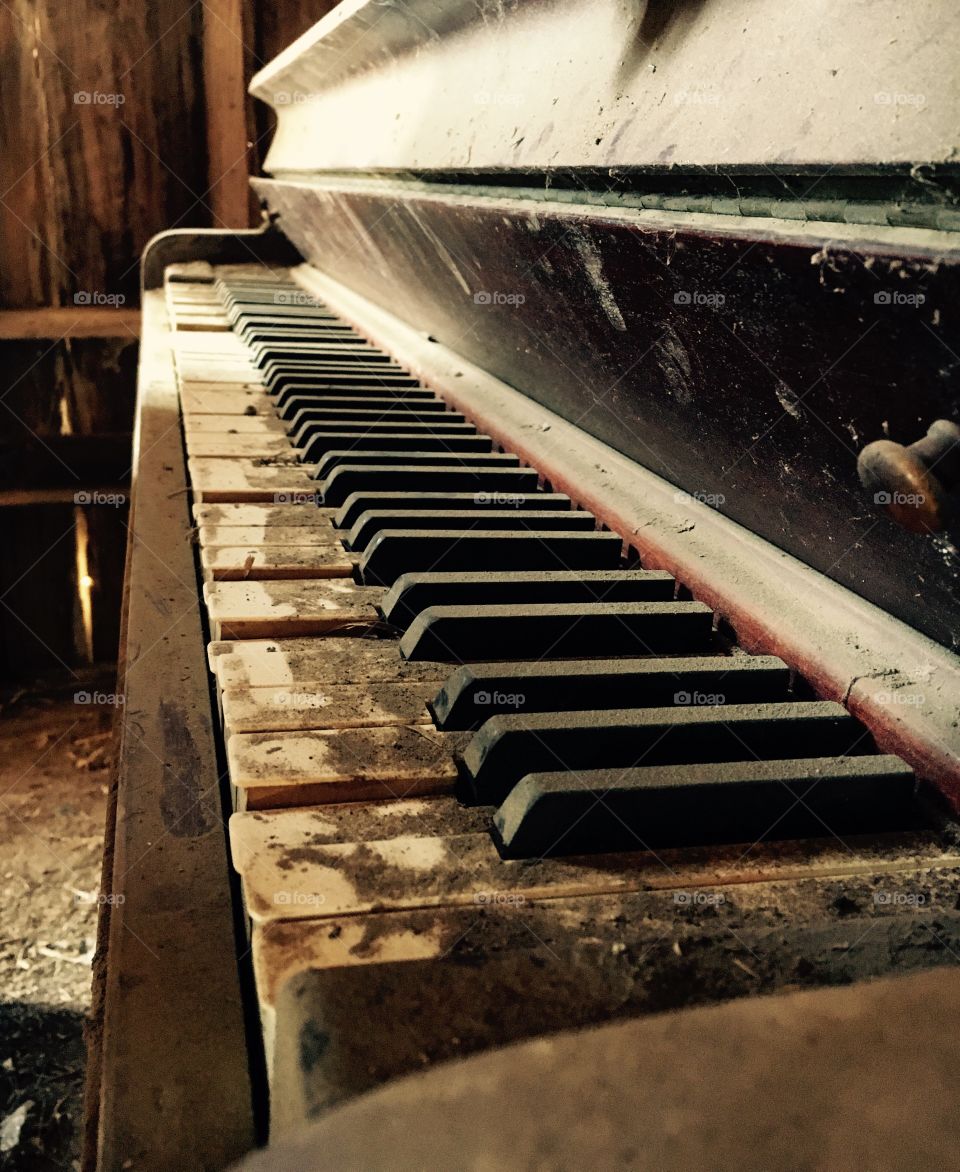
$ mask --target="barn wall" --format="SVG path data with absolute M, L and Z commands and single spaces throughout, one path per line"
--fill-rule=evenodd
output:
M 244 226 L 255 222 L 256 210 L 247 187 L 248 170 L 259 168 L 272 128 L 245 95 L 248 76 L 333 7 L 329 0 L 203 0 L 6 0 L 0 11 L 0 390 L 0 679 L 21 679 L 116 657 L 137 352 L 139 256 L 151 235 L 170 227 Z M 93 614 L 93 632 L 82 623 L 79 580 L 85 543 Z

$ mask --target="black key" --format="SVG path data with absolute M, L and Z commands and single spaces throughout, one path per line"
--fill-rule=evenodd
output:
M 446 404 L 427 389 L 419 387 L 399 387 L 395 388 L 356 386 L 343 388 L 334 386 L 309 389 L 294 385 L 277 394 L 274 405 L 278 415 L 285 420 L 293 420 L 301 410 L 343 403 L 347 405 L 368 403 L 372 406 L 391 403 L 416 405 L 420 411 L 442 411 L 447 409 Z
M 733 762 L 626 769 L 532 773 L 521 779 L 494 815 L 495 838 L 506 857 L 538 857 L 729 843 L 752 843 L 762 839 L 804 838 L 910 829 L 921 824 L 913 771 L 896 756 L 870 756 Z
M 330 451 L 351 448 L 361 451 L 385 450 L 414 452 L 433 450 L 451 453 L 489 452 L 494 444 L 490 437 L 473 434 L 472 430 L 430 431 L 416 432 L 407 430 L 387 432 L 376 429 L 331 431 L 313 437 L 303 449 L 302 458 L 305 463 L 319 462 L 324 454 Z
M 593 530 L 596 526 L 595 518 L 591 514 L 575 511 L 533 511 L 473 508 L 469 509 L 407 510 L 373 509 L 363 512 L 342 542 L 348 550 L 363 551 L 378 533 L 385 529 L 440 529 L 469 531 L 475 529 L 515 531 L 578 530 Z
M 344 449 L 329 451 L 320 459 L 311 475 L 314 479 L 323 480 L 342 464 L 361 465 L 458 468 L 463 467 L 501 469 L 519 467 L 519 457 L 513 454 L 488 451 L 450 451 L 448 446 L 434 451 L 396 451 Z M 341 527 L 350 527 L 357 516 L 369 507 L 401 507 L 397 502 L 403 498 L 424 495 L 443 504 L 462 496 L 463 500 L 472 500 L 475 494 L 374 493 L 352 494 L 373 503 L 357 508 L 352 520 L 345 515 Z M 487 441 L 492 448 L 490 437 L 475 437 Z
M 382 441 L 385 448 L 391 448 L 391 440 L 401 440 L 413 447 L 428 448 L 436 443 L 442 444 L 453 438 L 476 437 L 477 428 L 471 423 L 440 422 L 428 424 L 415 422 L 403 423 L 396 422 L 352 423 L 346 420 L 343 424 L 329 423 L 317 423 L 310 425 L 310 436 L 302 446 L 304 462 L 317 462 L 322 454 L 333 449 L 354 445 L 344 437 L 348 434 L 353 434 L 367 441 L 364 446 L 369 448 Z
M 701 602 L 661 602 L 615 603 L 610 602 L 447 606 L 432 606 L 418 614 L 398 644 L 404 659 L 463 662 L 476 660 L 638 656 L 706 649 L 712 641 L 713 611 Z
M 361 368 L 373 371 L 383 370 L 404 373 L 402 368 L 388 355 L 354 346 L 330 344 L 325 346 L 323 352 L 317 351 L 315 357 L 311 359 L 311 366 L 321 372 L 327 369 L 341 368 L 346 370 Z M 253 365 L 266 374 L 281 369 L 287 369 L 296 359 L 278 349 L 270 347 L 263 347 L 260 352 L 252 355 Z
M 667 572 L 617 569 L 592 571 L 477 572 L 468 574 L 428 573 L 402 575 L 384 596 L 379 608 L 384 619 L 396 627 L 405 628 L 422 611 L 430 606 L 559 603 L 669 601 L 674 596 L 675 580 Z M 339 527 L 345 510 L 350 506 L 357 516 L 370 495 L 354 494 L 336 516 L 333 523 Z M 529 494 L 525 499 L 535 509 L 538 499 L 552 500 L 558 497 L 570 508 L 569 499 L 559 494 Z
M 462 414 L 448 411 L 424 412 L 417 409 L 414 404 L 406 407 L 393 404 L 387 404 L 380 407 L 326 407 L 301 410 L 286 431 L 298 446 L 312 435 L 311 427 L 316 424 L 330 423 L 337 424 L 350 423 L 354 424 L 393 423 L 398 430 L 405 430 L 408 423 L 422 425 L 457 423 L 465 426 L 468 422 Z
M 313 419 L 333 417 L 348 412 L 362 412 L 362 418 L 387 413 L 401 417 L 429 420 L 446 414 L 448 409 L 443 401 L 438 399 L 407 399 L 383 394 L 371 395 L 345 394 L 319 397 L 307 405 L 302 404 L 294 411 L 284 415 L 291 433 Z
M 499 492 L 532 492 L 537 488 L 538 474 L 535 470 L 522 468 L 491 469 L 483 466 L 463 465 L 452 467 L 415 467 L 343 464 L 337 467 L 331 475 L 320 483 L 320 492 L 325 506 L 339 507 L 353 492 L 396 491 L 445 491 L 494 493 Z
M 779 657 L 713 656 L 637 659 L 587 659 L 526 663 L 481 663 L 461 666 L 448 679 L 430 705 L 437 727 L 446 731 L 474 729 L 498 713 L 576 711 L 588 703 L 592 710 L 680 705 L 768 702 L 788 699 L 789 669 Z M 674 585 L 669 575 L 653 574 L 652 586 Z M 386 618 L 390 595 L 380 607 Z M 640 586 L 646 571 L 635 571 L 641 578 Z
M 620 562 L 623 539 L 611 533 L 585 532 L 515 532 L 443 530 L 435 531 L 394 529 L 381 531 L 365 551 L 359 563 L 359 572 L 364 584 L 392 585 L 402 573 L 442 570 L 463 572 L 497 569 L 506 571 L 581 568 L 586 569 L 613 568 Z
M 277 346 L 290 341 L 295 341 L 299 337 L 322 337 L 326 342 L 347 343 L 357 346 L 363 344 L 363 339 L 353 331 L 332 325 L 323 325 L 302 323 L 298 328 L 270 326 L 261 326 L 251 321 L 240 327 L 234 327 L 236 333 L 251 347 L 257 347 L 261 345 Z
M 573 774 L 586 769 L 627 769 L 639 766 L 735 761 L 751 756 L 761 759 L 784 759 L 808 754 L 813 746 L 823 757 L 869 752 L 874 746 L 862 726 L 837 702 L 809 702 L 636 709 L 595 710 L 540 714 L 497 715 L 486 721 L 474 735 L 462 756 L 462 777 L 472 799 L 481 804 L 499 804 L 525 774 L 565 769 Z
M 524 511 L 547 510 L 551 512 L 572 510 L 572 503 L 569 497 L 559 493 L 427 493 L 423 492 L 397 493 L 382 492 L 364 493 L 354 493 L 343 505 L 334 519 L 334 527 L 352 529 L 362 513 L 371 510 L 401 510 L 406 511 L 448 509 L 463 510 L 481 516 L 492 510 L 503 510 L 509 502 L 509 508 Z M 500 454 L 503 461 L 518 467 L 520 458 L 512 455 Z
M 416 379 L 401 371 L 379 368 L 369 365 L 365 368 L 344 366 L 324 367 L 305 364 L 291 365 L 264 372 L 263 381 L 268 393 L 280 394 L 286 386 L 301 388 L 306 386 L 318 390 L 327 387 L 343 390 L 353 387 L 378 390 L 404 387 L 422 389 L 422 384 Z

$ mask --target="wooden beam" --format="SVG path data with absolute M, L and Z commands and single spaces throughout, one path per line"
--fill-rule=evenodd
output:
M 14 507 L 32 507 L 50 505 L 88 505 L 92 507 L 114 506 L 118 503 L 124 503 L 129 495 L 129 482 L 95 487 L 63 488 L 46 488 L 0 491 L 0 509 Z
M 208 164 L 208 192 L 205 201 L 213 212 L 215 228 L 250 227 L 253 199 L 249 186 L 249 151 L 247 81 L 249 75 L 247 67 L 252 51 L 245 40 L 253 35 L 247 0 L 205 0 L 203 7 L 203 68 L 206 109 Z
M 141 317 L 140 310 L 133 308 L 93 307 L 77 306 L 52 306 L 29 309 L 12 309 L 0 311 L 0 340 L 83 338 L 139 337 Z

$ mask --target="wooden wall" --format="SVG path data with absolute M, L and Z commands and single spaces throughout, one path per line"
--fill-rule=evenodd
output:
M 73 0 L 5 0 L 0 6 L 0 526 L 0 678 L 18 680 L 90 661 L 90 639 L 78 617 L 78 527 L 87 533 L 94 608 L 93 659 L 110 661 L 116 655 L 137 352 L 139 256 L 153 234 L 170 227 L 246 226 L 257 221 L 246 178 L 263 160 L 271 127 L 244 92 L 251 74 L 333 7 L 329 0 Z

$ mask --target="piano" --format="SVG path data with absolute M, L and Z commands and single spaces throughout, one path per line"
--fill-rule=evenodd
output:
M 121 665 L 124 694 L 98 950 L 88 1158 L 97 1169 L 222 1168 L 265 1143 L 248 1168 L 413 1167 L 930 1167 L 955 1149 L 957 959 L 960 954 L 960 640 L 956 509 L 960 476 L 957 16 L 950 6 L 645 3 L 344 2 L 254 78 L 251 91 L 276 114 L 258 230 L 170 231 L 153 240 L 143 260 L 143 335 Z

